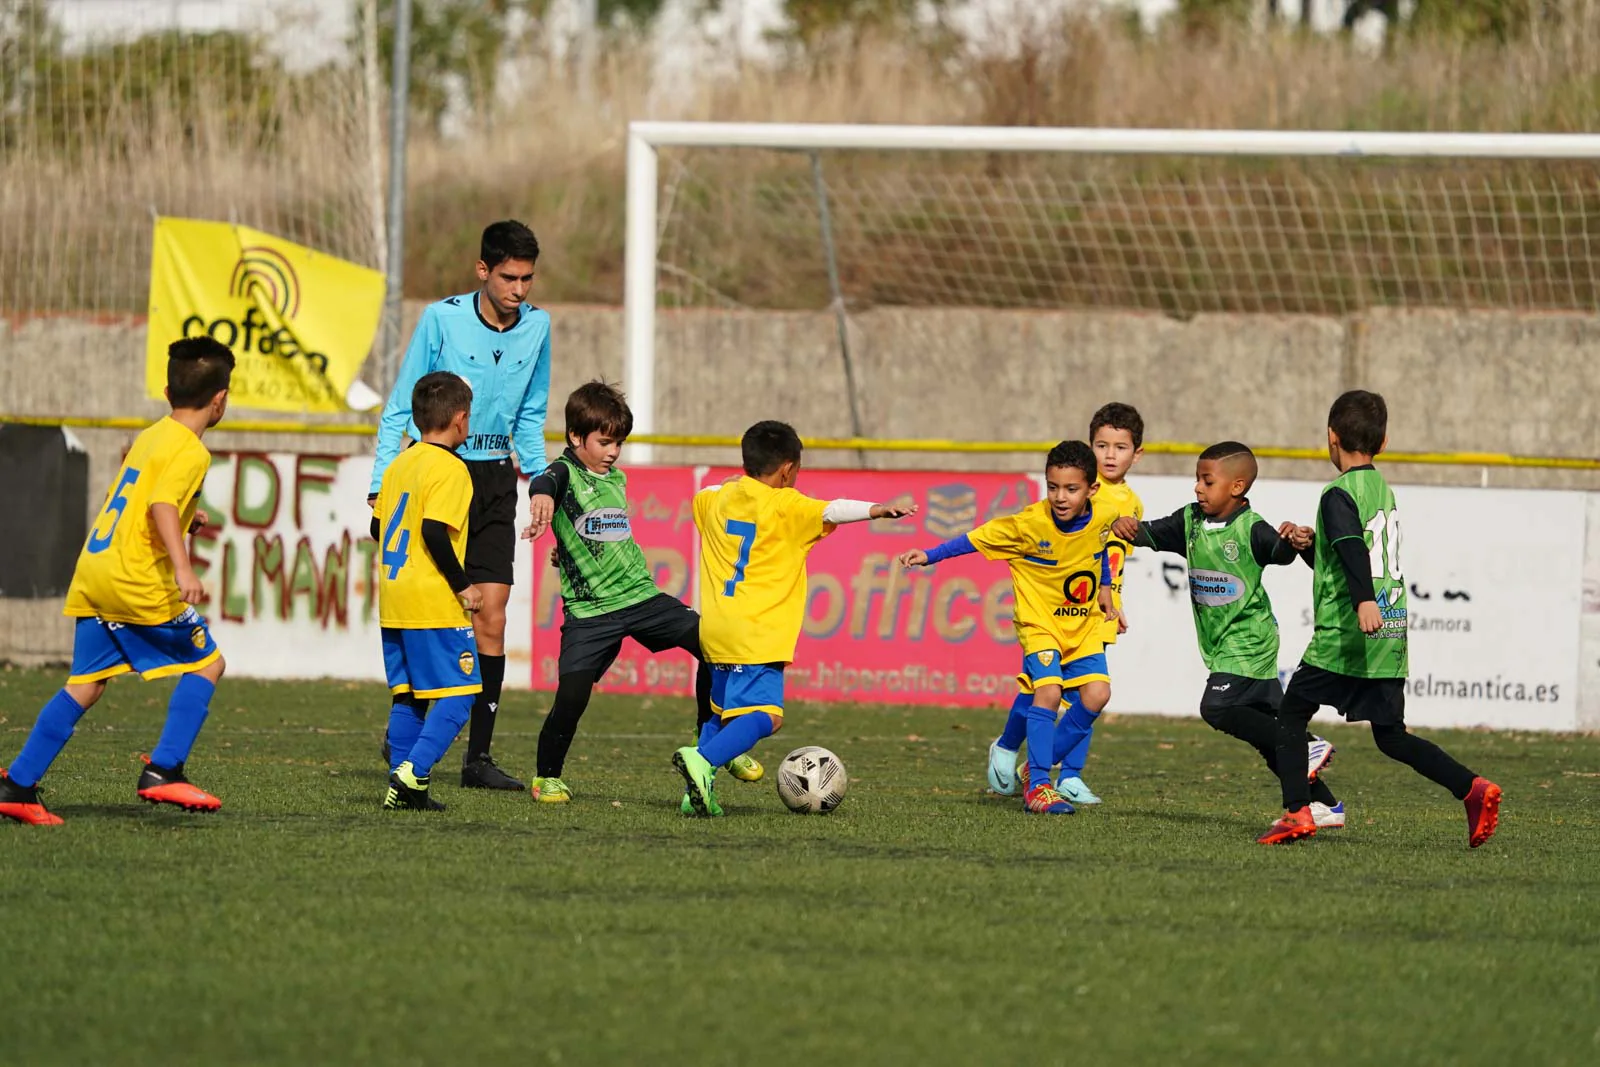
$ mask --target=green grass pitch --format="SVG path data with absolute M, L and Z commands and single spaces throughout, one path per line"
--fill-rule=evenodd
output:
M 0 825 L 0 1049 L 7 1062 L 49 1064 L 797 1063 L 1350 1064 L 1597 1064 L 1600 1050 L 1600 738 L 1455 732 L 1433 735 L 1506 788 L 1501 831 L 1484 849 L 1469 852 L 1460 804 L 1378 753 L 1362 728 L 1324 727 L 1341 749 L 1328 778 L 1352 810 L 1349 828 L 1277 850 L 1253 844 L 1275 813 L 1276 789 L 1252 752 L 1194 720 L 1120 717 L 1102 723 L 1087 776 L 1108 803 L 1070 818 L 1034 817 L 981 793 L 984 753 L 1001 711 L 795 706 L 787 729 L 758 752 L 768 765 L 805 742 L 834 748 L 854 777 L 848 798 L 830 817 L 796 817 L 783 809 L 770 784 L 724 783 L 725 820 L 684 820 L 669 756 L 693 725 L 687 701 L 597 697 L 586 716 L 566 775 L 579 800 L 566 808 L 455 788 L 456 747 L 435 777 L 448 814 L 382 813 L 378 746 L 387 700 L 378 685 L 224 681 L 189 770 L 226 805 L 213 817 L 147 807 L 133 798 L 138 754 L 155 743 L 169 686 L 115 682 L 47 779 L 45 801 L 69 822 L 53 831 Z M 0 758 L 10 759 L 60 676 L 53 672 L 0 672 Z M 545 697 L 513 692 L 505 701 L 497 750 L 511 771 L 529 774 Z

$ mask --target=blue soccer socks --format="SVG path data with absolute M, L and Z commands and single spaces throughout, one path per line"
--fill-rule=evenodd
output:
M 1068 707 L 1056 732 L 1053 751 L 1061 767 L 1062 778 L 1080 777 L 1088 756 L 1094 726 L 1100 713 L 1088 711 L 1084 706 L 1074 690 L 1069 696 Z
M 151 754 L 151 763 L 159 767 L 174 768 L 183 764 L 188 758 L 209 711 L 209 703 L 215 691 L 214 683 L 200 675 L 191 673 L 180 678 L 169 701 L 167 719 L 156 747 Z
M 1014 699 L 1007 716 L 1006 724 L 997 742 L 999 747 L 1014 752 L 1020 748 L 1027 735 L 1027 719 L 1028 709 L 1032 704 L 1032 695 L 1019 692 Z
M 769 714 L 762 712 L 750 712 L 722 723 L 720 728 L 713 733 L 709 741 L 702 741 L 698 748 L 699 753 L 714 767 L 721 767 L 754 748 L 757 743 L 774 732 L 774 725 Z M 709 721 L 702 731 L 702 738 L 711 725 Z
M 456 738 L 470 717 L 475 698 L 474 694 L 459 694 L 436 700 L 422 723 L 420 731 L 408 754 L 401 762 L 411 762 L 415 776 L 425 779 Z M 398 752 L 396 740 L 391 736 L 392 755 Z
M 386 737 L 389 745 L 391 773 L 407 760 L 423 729 L 424 717 L 419 713 L 415 704 L 409 700 L 402 702 L 397 700 L 392 706 Z
M 7 772 L 10 779 L 19 786 L 27 788 L 36 785 L 72 736 L 75 726 L 85 711 L 64 689 L 56 693 L 41 711 L 21 752 L 11 764 Z
M 1034 785 L 1048 785 L 1051 779 L 1053 742 L 1053 737 L 1056 727 L 1056 709 L 1031 703 L 1026 712 L 1027 756 L 1030 782 Z

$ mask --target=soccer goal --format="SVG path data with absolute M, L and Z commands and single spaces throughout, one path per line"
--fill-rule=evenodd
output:
M 657 328 L 661 311 L 833 310 L 847 375 L 853 317 L 883 308 L 1060 309 L 1154 312 L 1181 319 L 1216 312 L 1342 316 L 1379 307 L 1592 311 L 1600 305 L 1600 135 L 1551 135 L 1213 130 L 940 127 L 639 122 L 630 125 L 627 180 L 625 379 L 640 433 L 657 429 L 656 370 L 674 336 Z

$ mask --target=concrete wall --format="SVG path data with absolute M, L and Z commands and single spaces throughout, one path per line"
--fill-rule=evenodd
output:
M 1206 443 L 1232 437 L 1256 444 L 1322 448 L 1327 405 L 1340 390 L 1361 385 L 1385 393 L 1391 408 L 1391 447 L 1407 451 L 1480 451 L 1600 457 L 1600 317 L 1492 312 L 1372 312 L 1353 317 L 1204 315 L 1185 322 L 1151 314 L 881 308 L 853 317 L 851 337 L 864 430 L 869 436 L 1027 441 L 1085 435 L 1091 412 L 1108 399 L 1139 406 L 1152 440 Z M 658 324 L 658 419 L 661 432 L 736 435 L 757 418 L 787 418 L 809 436 L 850 435 L 847 387 L 832 315 L 824 312 L 663 311 Z M 8 414 L 155 417 L 164 407 L 143 397 L 143 320 L 52 318 L 0 321 L 0 410 Z M 556 307 L 551 426 L 560 428 L 562 397 L 590 376 L 621 380 L 622 320 L 618 308 Z M 70 632 L 47 603 L 0 601 L 0 658 L 60 658 L 70 646 Z M 1395 482 L 1600 489 L 1596 472 L 1396 466 L 1387 469 Z M 1032 469 L 1040 457 L 1027 453 L 966 456 L 908 453 L 814 453 L 811 465 L 975 469 Z M 211 440 L 218 449 L 312 451 L 351 455 L 371 450 L 370 438 L 218 433 Z M 74 430 L 91 456 L 91 512 L 118 464 L 132 431 Z M 1263 476 L 1324 480 L 1330 468 L 1320 461 L 1268 460 Z M 1191 457 L 1148 455 L 1140 468 L 1150 474 L 1192 471 Z M 696 449 L 667 453 L 674 462 L 736 463 L 732 450 Z M 407 333 L 422 305 L 407 305 Z

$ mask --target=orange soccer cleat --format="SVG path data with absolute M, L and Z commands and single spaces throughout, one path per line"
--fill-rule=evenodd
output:
M 1258 843 L 1269 845 L 1282 844 L 1309 837 L 1316 833 L 1317 828 L 1311 808 L 1307 806 L 1293 812 L 1286 812 L 1262 835 L 1257 839 Z
M 148 802 L 171 804 L 191 812 L 215 812 L 222 806 L 220 800 L 190 783 L 185 776 L 183 763 L 171 768 L 165 768 L 149 763 L 142 772 L 137 785 L 137 795 Z
M 12 781 L 4 769 L 0 769 L 0 816 L 28 825 L 49 826 L 63 824 L 64 820 L 48 811 L 38 799 L 37 786 L 24 787 Z
M 1476 848 L 1482 845 L 1495 833 L 1498 823 L 1498 813 L 1503 794 L 1500 786 L 1482 777 L 1476 777 L 1464 802 L 1469 826 L 1469 848 Z

